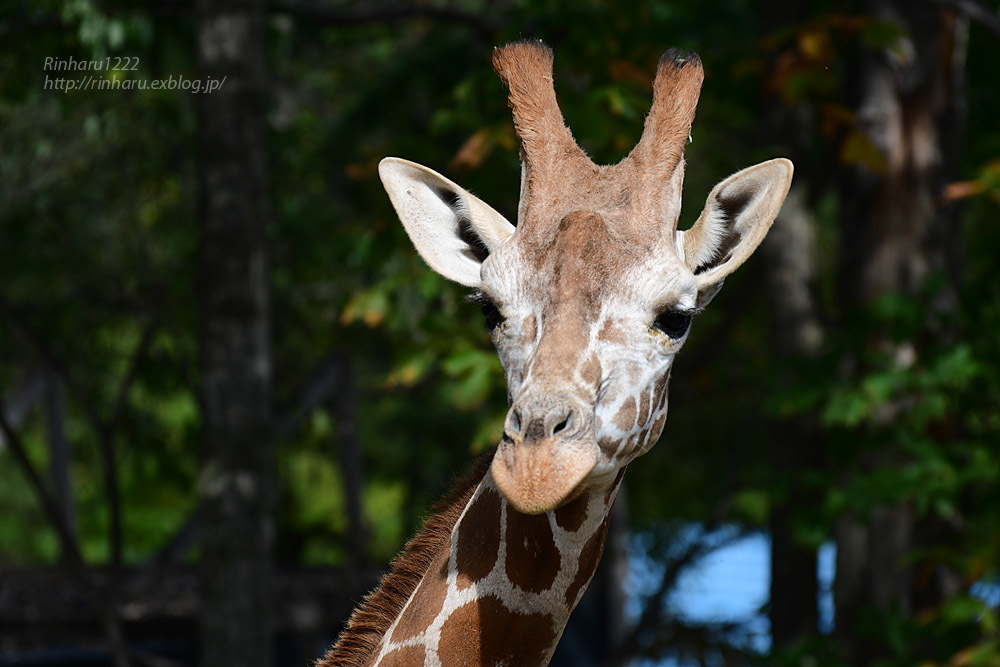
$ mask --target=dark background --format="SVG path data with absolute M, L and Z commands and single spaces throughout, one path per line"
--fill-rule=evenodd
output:
M 794 159 L 796 182 L 769 238 L 698 321 L 674 371 L 671 412 L 661 444 L 630 469 L 603 572 L 560 649 L 561 664 L 624 664 L 638 656 L 696 665 L 1000 665 L 996 588 L 1000 558 L 1000 284 L 996 269 L 1000 243 L 1000 20 L 996 1 L 946 0 L 642 2 L 346 2 L 7 0 L 0 13 L 0 664 L 304 665 L 332 642 L 349 611 L 458 473 L 499 438 L 506 406 L 502 375 L 475 304 L 423 265 L 405 237 L 375 174 L 382 156 L 402 156 L 440 170 L 514 220 L 520 166 L 504 88 L 488 64 L 493 45 L 539 36 L 555 49 L 556 92 L 574 134 L 596 162 L 617 162 L 639 138 L 658 56 L 668 47 L 694 48 L 705 62 L 706 80 L 689 146 L 683 225 L 691 224 L 712 184 L 738 169 L 778 155 Z M 770 648 L 762 654 L 740 622 L 691 622 L 669 610 L 678 576 L 726 540 L 690 538 L 693 525 L 704 536 L 767 534 L 771 540 Z M 824 543 L 837 545 L 834 630 L 817 631 L 816 552 Z M 621 623 L 623 572 L 638 561 L 657 564 L 658 583 L 636 594 L 645 612 Z M 128 65 L 118 70 L 46 70 L 49 59 Z M 223 85 L 208 95 L 181 87 L 210 77 Z

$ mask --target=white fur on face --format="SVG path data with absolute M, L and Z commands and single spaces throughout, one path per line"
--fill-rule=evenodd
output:
M 662 429 L 667 408 L 667 382 L 674 358 L 686 339 L 686 334 L 675 340 L 651 326 L 657 315 L 669 309 L 692 311 L 697 301 L 697 284 L 691 271 L 677 258 L 672 246 L 660 245 L 660 252 L 651 253 L 632 265 L 623 264 L 613 267 L 618 270 L 600 282 L 598 293 L 584 295 L 599 304 L 591 313 L 562 302 L 549 288 L 559 257 L 546 258 L 544 262 L 528 261 L 526 249 L 518 245 L 516 236 L 486 260 L 481 274 L 483 290 L 506 318 L 492 335 L 506 376 L 509 402 L 533 391 L 549 391 L 572 397 L 593 410 L 595 429 L 594 436 L 601 446 L 601 457 L 591 476 L 610 474 L 644 452 L 655 442 Z M 545 364 L 546 376 L 540 377 L 536 354 L 549 326 L 555 329 L 557 320 L 559 333 L 572 329 L 565 346 L 548 341 L 548 348 L 556 348 L 562 362 L 556 375 L 551 363 Z

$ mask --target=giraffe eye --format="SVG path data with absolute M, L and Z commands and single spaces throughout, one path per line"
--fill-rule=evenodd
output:
M 506 320 L 493 302 L 485 298 L 481 303 L 481 307 L 485 320 L 487 330 L 491 333 Z
M 468 301 L 479 304 L 483 313 L 488 332 L 492 334 L 496 328 L 505 322 L 505 318 L 491 298 L 481 291 L 476 291 L 467 297 Z
M 678 339 L 684 336 L 689 329 L 692 317 L 689 313 L 668 310 L 658 316 L 654 322 L 653 326 L 657 329 L 673 339 Z

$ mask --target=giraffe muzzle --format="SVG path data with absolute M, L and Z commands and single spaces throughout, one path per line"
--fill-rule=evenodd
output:
M 526 514 L 539 514 L 556 508 L 573 497 L 597 462 L 599 449 L 593 431 L 593 415 L 580 407 L 549 401 L 538 403 L 520 400 L 509 411 L 505 424 L 504 435 L 491 465 L 493 480 L 499 491 L 516 510 Z

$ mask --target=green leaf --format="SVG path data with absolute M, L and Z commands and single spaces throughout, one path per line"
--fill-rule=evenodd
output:
M 734 513 L 747 519 L 751 524 L 760 525 L 766 525 L 770 510 L 770 498 L 766 491 L 759 489 L 746 489 L 736 494 L 733 498 L 732 505 Z

